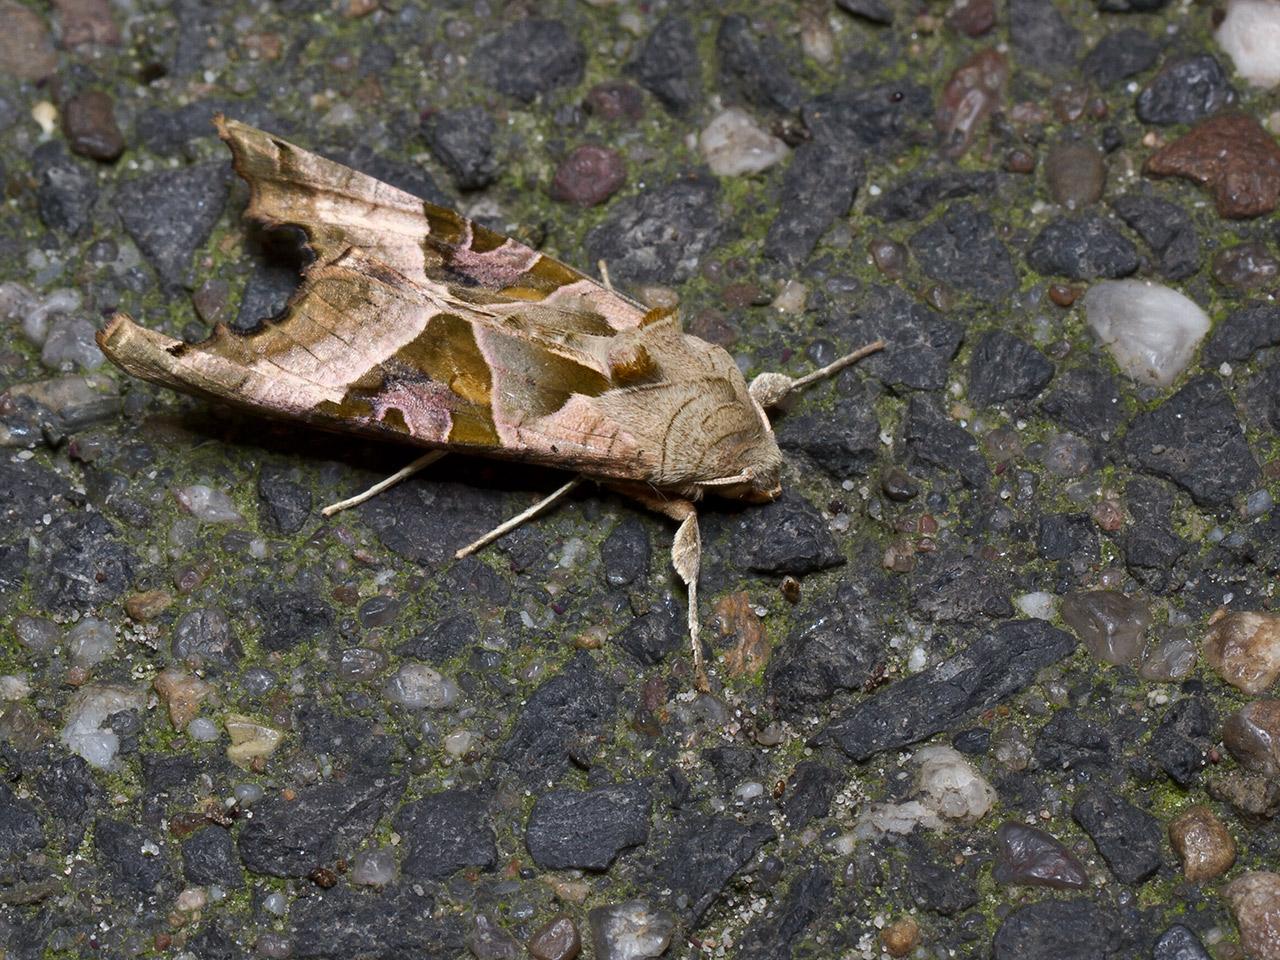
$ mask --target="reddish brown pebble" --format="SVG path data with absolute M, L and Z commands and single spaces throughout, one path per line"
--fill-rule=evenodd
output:
M 1051 94 L 1051 101 L 1055 117 L 1061 122 L 1068 123 L 1078 120 L 1084 113 L 1088 104 L 1088 94 L 1086 88 L 1070 84 L 1065 84 L 1055 87 Z
M 1064 308 L 1069 307 L 1075 302 L 1079 295 L 1079 290 L 1068 285 L 1062 284 L 1052 284 L 1048 290 L 1048 295 L 1052 302 L 1059 306 Z
M 781 584 L 781 592 L 783 596 L 789 603 L 793 604 L 798 603 L 801 598 L 801 586 L 799 581 L 793 576 L 785 576 Z
M 1105 182 L 1105 169 L 1101 152 L 1092 144 L 1081 141 L 1063 141 L 1052 145 L 1045 161 L 1045 174 L 1050 194 L 1055 201 L 1071 211 L 1096 202 L 1102 195 Z
M 148 622 L 154 619 L 166 610 L 173 603 L 173 596 L 166 591 L 160 590 L 150 590 L 131 595 L 125 602 L 125 609 L 130 618 L 138 622 Z
M 996 7 L 995 0 L 960 0 L 948 15 L 947 21 L 953 28 L 969 37 L 978 37 L 990 31 L 996 24 Z
M 1124 515 L 1119 503 L 1114 500 L 1104 500 L 1092 507 L 1091 516 L 1097 526 L 1102 530 L 1108 532 L 1113 532 L 1120 529 L 1124 522 Z
M 1228 613 L 1225 609 L 1219 609 L 1210 619 L 1204 647 L 1207 660 L 1225 681 L 1249 694 L 1258 694 L 1268 689 L 1280 676 L 1280 614 L 1246 611 Z
M 1197 883 L 1216 878 L 1230 869 L 1236 859 L 1236 844 L 1227 829 L 1208 806 L 1200 804 L 1192 807 L 1170 822 L 1168 829 L 1171 844 L 1183 863 L 1184 876 L 1189 882 Z
M 1211 190 L 1218 213 L 1223 217 L 1236 219 L 1253 217 L 1271 213 L 1280 203 L 1280 147 L 1253 117 L 1242 113 L 1231 112 L 1214 116 L 1200 123 L 1188 133 L 1150 156 L 1143 171 L 1152 176 L 1180 176 L 1191 180 Z
M 1254 241 L 1241 244 L 1222 250 L 1215 254 L 1212 263 L 1212 272 L 1214 279 L 1225 286 L 1241 289 L 1247 289 L 1270 284 L 1280 273 L 1280 262 L 1270 251 L 1264 243 Z
M 528 944 L 529 953 L 536 960 L 572 960 L 580 955 L 581 949 L 580 934 L 573 920 L 566 916 L 557 916 L 534 933 Z
M 769 297 L 758 284 L 747 282 L 731 283 L 721 290 L 721 296 L 724 303 L 729 309 L 737 309 L 753 305 L 762 305 L 769 302 Z
M 1021 149 L 1015 149 L 1006 156 L 1005 163 L 1005 168 L 1008 172 L 1026 174 L 1034 172 L 1036 165 L 1036 158 L 1032 153 Z
M 1243 874 L 1231 882 L 1223 893 L 1231 905 L 1240 931 L 1240 941 L 1246 952 L 1254 960 L 1280 960 L 1280 874 L 1267 871 L 1256 871 Z
M 584 145 L 576 148 L 562 160 L 554 176 L 550 191 L 553 200 L 587 206 L 600 204 L 614 194 L 625 182 L 626 171 L 624 162 L 619 154 L 606 148 L 592 145 Z
M 33 81 L 44 79 L 54 73 L 57 67 L 57 57 L 47 25 L 39 14 L 14 0 L 0 0 L 0 14 L 6 27 L 0 33 L 0 75 Z
M 71 150 L 79 155 L 102 161 L 112 161 L 118 158 L 124 150 L 125 143 L 114 114 L 114 102 L 107 93 L 97 90 L 85 90 L 68 99 L 62 106 L 62 129 Z
M 1230 715 L 1224 725 L 1222 735 L 1224 744 L 1240 765 L 1253 772 L 1273 777 L 1280 774 L 1280 700 L 1260 699 L 1247 704 Z
M 623 120 L 634 121 L 640 119 L 644 112 L 644 100 L 641 91 L 631 84 L 619 80 L 597 84 L 587 94 L 583 103 L 588 111 L 606 120 Z
M 113 18 L 109 0 L 52 0 L 60 26 L 61 40 L 64 46 L 71 49 L 88 44 L 119 45 L 121 39 L 120 30 Z
M 323 867 L 318 867 L 311 871 L 308 877 L 313 883 L 323 889 L 329 889 L 336 885 L 338 879 L 337 875 L 333 870 Z
M 907 264 L 907 251 L 904 245 L 892 239 L 880 237 L 872 239 L 868 245 L 868 251 L 875 265 L 879 271 L 888 277 L 895 278 L 901 277 L 905 271 Z
M 881 940 L 886 951 L 892 957 L 903 957 L 910 953 L 920 941 L 920 929 L 916 920 L 910 916 L 899 919 L 882 930 L 881 935 Z
M 952 74 L 942 92 L 934 122 L 943 138 L 943 150 L 950 157 L 959 157 L 969 148 L 986 119 L 997 107 L 1003 98 L 1009 75 L 1008 65 L 1003 55 L 992 47 L 974 54 Z

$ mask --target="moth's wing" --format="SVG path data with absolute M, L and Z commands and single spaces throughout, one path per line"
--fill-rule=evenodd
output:
M 606 350 L 612 336 L 582 332 L 596 322 L 589 316 L 554 311 L 537 304 L 509 302 L 485 309 L 450 297 L 447 289 L 420 286 L 363 252 L 351 250 L 313 267 L 281 317 L 244 334 L 219 326 L 208 340 L 189 345 L 140 326 L 121 314 L 97 337 L 104 354 L 131 374 L 186 392 L 213 398 L 269 415 L 297 419 L 326 429 L 385 436 L 428 446 L 446 446 L 551 465 L 607 477 L 644 479 L 652 467 L 643 452 L 618 424 L 581 404 L 610 391 Z
M 460 298 L 479 304 L 500 300 L 540 301 L 548 306 L 565 306 L 570 313 L 596 313 L 612 331 L 634 328 L 645 318 L 645 309 L 556 260 L 461 216 L 256 128 L 220 116 L 214 119 L 220 135 L 232 150 L 235 169 L 248 183 L 252 193 L 247 215 L 269 225 L 292 224 L 304 229 L 319 265 L 330 262 L 351 248 L 359 248 L 417 285 L 453 286 Z

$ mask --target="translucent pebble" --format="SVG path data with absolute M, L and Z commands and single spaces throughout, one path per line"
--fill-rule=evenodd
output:
M 293 948 L 292 941 L 285 935 L 273 932 L 267 932 L 259 936 L 255 944 L 255 951 L 260 956 L 277 960 L 285 960 L 292 956 Z
M 1204 647 L 1207 660 L 1224 680 L 1246 693 L 1255 694 L 1265 691 L 1280 677 L 1280 614 L 1258 611 L 1229 612 L 1220 609 L 1210 619 Z
M 1225 16 L 1216 31 L 1215 38 L 1218 44 L 1232 60 L 1240 76 L 1253 86 L 1267 88 L 1280 84 L 1280 4 L 1273 0 L 1228 0 Z
M 288 910 L 288 900 L 284 894 L 277 892 L 273 892 L 264 898 L 262 904 L 264 909 L 271 914 L 278 916 L 284 916 Z
M 0 701 L 15 701 L 24 699 L 31 693 L 33 688 L 27 677 L 22 675 L 9 674 L 0 676 Z
M 459 730 L 448 734 L 444 739 L 443 746 L 446 752 L 452 756 L 459 757 L 465 755 L 472 745 L 475 738 L 471 732 L 464 730 Z
M 251 696 L 262 696 L 275 687 L 279 682 L 275 674 L 264 668 L 254 667 L 245 671 L 242 682 L 245 692 Z
M 1094 656 L 1109 663 L 1120 665 L 1134 662 L 1141 653 L 1145 631 L 1151 624 L 1151 610 L 1143 600 L 1114 591 L 1100 590 L 1072 593 L 1064 600 L 1061 609 L 1062 619 L 1076 634 Z
M 67 637 L 68 652 L 74 665 L 89 668 L 101 663 L 111 657 L 117 649 L 114 628 L 106 622 L 91 618 L 84 618 L 69 630 Z
M 198 717 L 191 720 L 186 727 L 186 733 L 193 740 L 200 742 L 212 742 L 217 740 L 220 734 L 217 724 L 209 718 Z
M 1190 674 L 1194 668 L 1198 653 L 1194 641 L 1179 630 L 1173 635 L 1147 646 L 1139 671 L 1140 676 L 1144 679 L 1160 682 L 1167 682 L 1184 678 Z
M 1085 295 L 1084 304 L 1088 324 L 1124 373 L 1136 381 L 1162 387 L 1170 385 L 1191 361 L 1201 341 L 1210 328 L 1210 319 L 1203 309 L 1182 294 L 1161 284 L 1138 280 L 1109 280 L 1095 283 Z
M 243 523 L 243 518 L 226 492 L 203 484 L 195 484 L 178 488 L 174 492 L 176 498 L 183 507 L 196 518 L 205 522 L 216 523 Z
M 410 709 L 442 709 L 455 705 L 460 695 L 456 685 L 428 665 L 418 662 L 411 662 L 402 665 L 387 683 L 384 692 L 388 700 Z
M 56 624 L 42 617 L 24 616 L 16 617 L 13 623 L 13 630 L 20 644 L 31 652 L 40 655 L 49 655 L 62 639 L 62 631 Z
M 1012 601 L 1015 607 L 1026 617 L 1043 620 L 1052 620 L 1055 614 L 1058 599 L 1054 594 L 1041 591 L 1015 596 Z
M 100 769 L 110 769 L 119 750 L 119 737 L 114 731 L 104 725 L 109 717 L 117 713 L 132 710 L 140 711 L 145 708 L 146 698 L 142 689 L 120 685 L 106 684 L 82 687 L 72 699 L 60 737 L 64 745 L 91 765 Z
M 262 800 L 265 795 L 263 788 L 255 783 L 241 783 L 235 785 L 232 792 L 237 804 L 241 806 L 249 806 Z
M 1009 885 L 1045 886 L 1060 889 L 1084 889 L 1088 884 L 1088 877 L 1081 863 L 1055 838 L 1039 829 L 1015 822 L 1007 822 L 1001 826 L 997 834 L 998 850 L 992 877 L 999 883 Z
M 351 881 L 356 884 L 379 887 L 392 882 L 397 877 L 398 867 L 394 851 L 390 848 L 383 847 L 359 852 L 354 857 L 351 874 Z
M 747 801 L 761 796 L 764 792 L 764 788 L 763 784 L 757 781 L 750 781 L 740 784 L 735 790 L 735 796 L 741 801 Z
M 711 170 L 718 176 L 734 176 L 759 172 L 772 166 L 784 159 L 789 152 L 785 143 L 761 129 L 747 112 L 741 108 L 731 107 L 716 115 L 699 135 L 699 147 Z
M 996 799 L 996 792 L 977 769 L 957 751 L 949 746 L 938 745 L 924 747 L 916 751 L 915 759 L 920 765 L 917 779 L 921 803 L 947 821 L 971 825 L 979 820 L 991 809 Z

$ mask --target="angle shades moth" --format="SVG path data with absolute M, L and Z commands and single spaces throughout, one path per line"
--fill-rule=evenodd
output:
M 748 384 L 726 350 L 684 333 L 675 310 L 646 308 L 603 283 L 450 211 L 235 120 L 217 116 L 214 121 L 251 193 L 246 216 L 269 226 L 301 227 L 314 257 L 282 315 L 242 334 L 219 324 L 200 344 L 177 341 L 117 313 L 97 337 L 103 353 L 126 372 L 183 392 L 327 429 L 390 439 L 429 448 L 417 465 L 454 451 L 571 470 L 575 479 L 458 555 L 482 545 L 555 502 L 582 478 L 594 480 L 678 522 L 671 553 L 674 568 L 686 587 L 696 684 L 706 690 L 697 605 L 700 542 L 696 504 L 706 493 L 751 502 L 767 502 L 780 494 L 783 460 L 766 413 L 788 395 L 884 346 L 880 340 L 800 379 L 766 372 Z

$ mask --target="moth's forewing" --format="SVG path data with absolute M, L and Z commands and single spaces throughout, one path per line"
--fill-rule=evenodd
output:
M 248 214 L 267 223 L 295 224 L 304 230 L 316 255 L 282 317 L 243 335 L 221 327 L 202 344 L 181 344 L 119 318 L 98 338 L 106 355 L 131 373 L 180 389 L 320 426 L 540 463 L 603 478 L 634 480 L 682 492 L 755 466 L 776 469 L 777 448 L 731 357 L 719 348 L 682 333 L 673 317 L 659 317 L 553 259 L 376 180 L 233 120 L 218 123 L 253 194 Z

